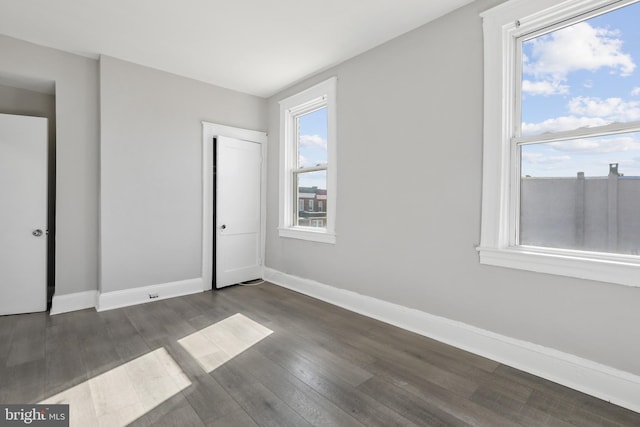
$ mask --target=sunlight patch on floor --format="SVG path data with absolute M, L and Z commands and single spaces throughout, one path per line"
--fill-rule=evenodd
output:
M 177 340 L 198 362 L 205 371 L 210 372 L 265 338 L 273 332 L 269 329 L 243 315 L 238 313 L 181 339 Z
M 124 426 L 139 418 L 180 391 L 191 385 L 190 381 L 175 361 L 163 347 L 144 355 L 40 402 L 42 404 L 69 404 L 71 426 Z

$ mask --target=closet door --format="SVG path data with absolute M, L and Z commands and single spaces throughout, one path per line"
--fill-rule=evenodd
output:
M 0 211 L 0 315 L 45 311 L 46 307 L 47 226 L 47 119 L 34 117 L 0 114 L 0 202 L 2 207 Z
M 262 173 L 261 144 L 234 138 L 218 136 L 215 143 L 216 154 L 215 159 L 215 242 L 216 288 L 227 286 L 261 277 L 262 270 L 261 249 L 261 177 Z

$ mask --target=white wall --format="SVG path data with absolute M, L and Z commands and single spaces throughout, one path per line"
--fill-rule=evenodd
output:
M 104 56 L 100 59 L 101 163 L 101 292 L 108 292 L 186 280 L 201 277 L 202 210 L 202 121 L 264 131 L 267 126 L 265 99 L 240 93 Z
M 269 99 L 269 157 L 267 246 L 266 265 L 274 269 L 472 325 L 496 333 L 553 348 L 640 375 L 640 340 L 635 339 L 640 321 L 640 292 L 637 288 L 480 265 L 475 247 L 479 244 L 481 203 L 483 50 L 480 12 L 501 1 L 480 0 L 299 84 Z M 338 76 L 338 160 L 337 245 L 331 245 L 277 237 L 278 190 L 278 101 L 332 75 Z
M 94 60 L 35 45 L 0 35 L 0 75 L 7 80 L 20 79 L 55 83 L 57 170 L 56 186 L 57 190 L 56 219 L 57 223 L 56 244 L 56 294 L 60 295 L 97 289 L 98 238 L 98 63 Z

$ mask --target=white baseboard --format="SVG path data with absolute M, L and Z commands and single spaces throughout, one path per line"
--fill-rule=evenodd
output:
M 623 371 L 570 354 L 528 342 L 508 337 L 469 325 L 370 297 L 287 274 L 265 267 L 264 279 L 278 285 L 313 297 L 361 314 L 440 341 L 563 385 L 640 413 L 640 376 Z
M 50 312 L 50 315 L 55 315 L 90 308 L 94 308 L 96 305 L 98 292 L 94 290 L 90 291 L 87 291 L 63 295 L 54 294 L 52 300 L 52 304 Z
M 201 292 L 203 291 L 203 285 L 202 278 L 196 278 L 187 280 L 179 281 L 124 290 L 108 292 L 104 292 L 99 295 L 96 307 L 96 311 L 103 311 L 139 304 Z M 152 299 L 150 295 L 158 296 Z

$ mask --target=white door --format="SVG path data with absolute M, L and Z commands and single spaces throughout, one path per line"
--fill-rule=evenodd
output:
M 215 200 L 215 247 L 216 287 L 219 288 L 259 278 L 262 272 L 261 257 L 261 166 L 261 144 L 234 138 L 219 136 L 216 138 L 215 183 L 216 187 Z
M 34 117 L 0 114 L 0 287 L 0 315 L 46 311 L 47 216 L 47 119 Z

